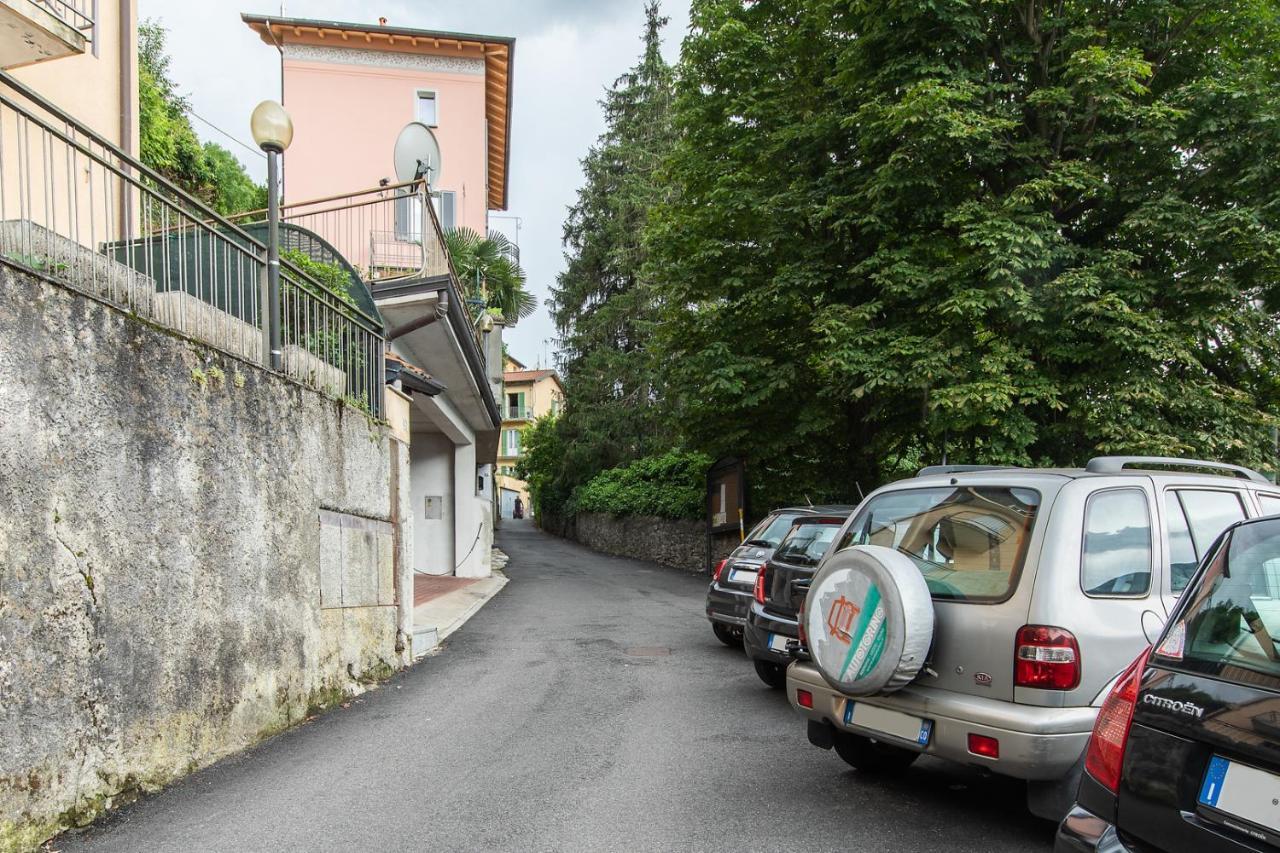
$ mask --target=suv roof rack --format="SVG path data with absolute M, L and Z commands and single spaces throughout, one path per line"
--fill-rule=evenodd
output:
M 946 464 L 922 467 L 915 476 L 919 477 L 955 473 L 1001 470 L 1015 470 L 1014 466 L 999 465 L 961 464 Z
M 1265 484 L 1272 485 L 1272 481 L 1257 471 L 1241 466 L 1225 463 L 1203 460 L 1172 457 L 1142 456 L 1103 456 L 1090 459 L 1086 465 L 1085 470 L 1091 473 L 1121 473 L 1126 467 L 1161 466 L 1183 468 L 1199 468 L 1228 473 L 1234 476 Z

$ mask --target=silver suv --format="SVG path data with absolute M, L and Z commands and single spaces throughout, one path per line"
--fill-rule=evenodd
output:
M 935 613 L 933 643 L 924 669 L 912 684 L 894 693 L 850 698 L 834 688 L 804 655 L 787 670 L 787 693 L 792 706 L 808 718 L 809 740 L 867 772 L 901 769 L 924 753 L 1028 781 L 1029 810 L 1040 816 L 1058 820 L 1070 807 L 1095 716 L 1113 681 L 1142 648 L 1154 640 L 1203 553 L 1225 527 L 1244 518 L 1280 513 L 1280 489 L 1255 471 L 1217 463 L 1159 457 L 1101 457 L 1073 470 L 934 466 L 871 493 L 844 525 L 823 562 L 850 545 L 884 545 L 909 556 L 926 579 Z

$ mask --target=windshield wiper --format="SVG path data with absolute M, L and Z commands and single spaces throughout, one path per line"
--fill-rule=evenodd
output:
M 761 547 L 773 547 L 773 544 L 766 540 L 760 539 L 748 539 L 742 542 L 743 545 L 753 545 Z

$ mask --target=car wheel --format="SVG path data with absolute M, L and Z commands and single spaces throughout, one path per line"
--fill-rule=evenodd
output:
M 713 632 L 720 641 L 727 646 L 734 647 L 740 647 L 742 644 L 742 635 L 741 631 L 736 630 L 729 626 L 718 623 L 712 623 Z
M 867 773 L 889 773 L 905 770 L 918 758 L 919 753 L 909 750 L 874 741 L 869 738 L 839 731 L 835 736 L 834 748 L 838 755 L 848 764 L 858 770 Z
M 769 661 L 759 660 L 753 660 L 756 673 L 765 684 L 774 689 L 780 689 L 784 687 L 786 682 L 786 668 L 780 664 Z

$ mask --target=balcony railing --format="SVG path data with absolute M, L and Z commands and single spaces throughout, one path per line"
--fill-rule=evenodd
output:
M 504 418 L 507 420 L 527 420 L 533 418 L 530 407 L 512 406 L 507 406 L 504 412 Z
M 266 324 L 266 247 L 259 235 L 262 225 L 235 225 L 7 75 L 0 72 L 0 257 L 262 366 L 270 366 Z M 364 307 L 285 260 L 281 263 L 283 369 L 294 379 L 335 397 L 350 397 L 373 413 L 381 413 L 384 339 L 382 322 L 370 299 Z M 364 292 L 357 279 L 351 292 Z
M 98 0 L 35 0 L 38 5 L 44 8 L 64 23 L 81 32 L 91 41 L 95 41 L 95 27 L 98 10 Z
M 281 220 L 319 236 L 334 250 L 350 262 L 366 281 L 373 283 L 403 278 L 439 275 L 450 272 L 449 257 L 435 218 L 425 181 L 418 180 L 281 205 Z M 233 218 L 243 221 L 263 218 L 266 211 L 252 211 Z

